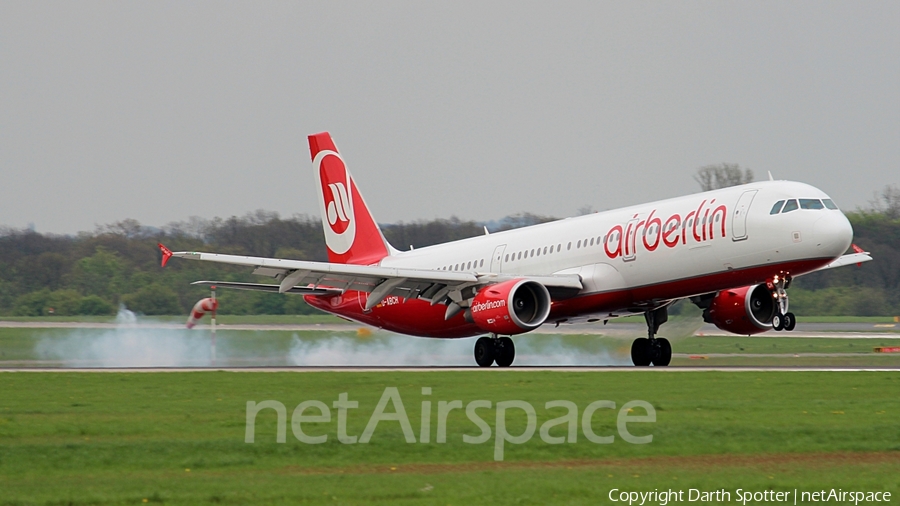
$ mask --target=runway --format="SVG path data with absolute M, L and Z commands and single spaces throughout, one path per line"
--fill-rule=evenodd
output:
M 665 368 L 636 368 L 630 365 L 629 342 L 647 330 L 642 322 L 622 322 L 545 326 L 517 339 L 517 363 L 510 368 L 478 368 L 472 359 L 471 340 L 426 339 L 403 336 L 371 328 L 372 332 L 360 332 L 362 325 L 349 323 L 219 325 L 218 358 L 203 327 L 187 332 L 181 323 L 142 321 L 129 323 L 0 321 L 0 329 L 31 329 L 37 332 L 15 333 L 0 349 L 0 372 L 192 372 L 215 371 L 244 372 L 348 372 L 505 371 L 604 372 L 677 371 L 900 371 L 900 353 L 874 353 L 873 347 L 900 348 L 900 329 L 891 324 L 833 323 L 799 325 L 795 332 L 771 332 L 758 337 L 771 338 L 764 347 L 752 338 L 729 335 L 708 324 L 683 319 L 672 322 L 673 365 Z M 734 337 L 736 342 L 723 346 L 719 336 Z M 692 335 L 697 337 L 687 347 L 680 340 Z M 704 337 L 713 338 L 707 346 Z M 784 348 L 777 338 L 785 339 Z
M 412 366 L 363 366 L 353 367 L 309 366 L 287 367 L 278 366 L 244 367 L 154 367 L 66 368 L 26 367 L 0 368 L 0 373 L 26 373 L 30 372 L 45 373 L 165 373 L 210 372 L 269 373 L 365 373 L 388 372 L 478 372 L 490 374 L 496 372 L 621 372 L 644 373 L 687 372 L 861 372 L 900 372 L 900 366 L 859 367 L 853 366 L 734 366 L 720 365 L 718 366 L 677 366 L 655 367 L 613 366 L 513 366 L 506 368 L 494 367 L 484 367 L 432 366 L 428 367 Z

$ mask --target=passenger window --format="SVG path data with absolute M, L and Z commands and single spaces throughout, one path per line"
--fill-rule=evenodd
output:
M 803 209 L 823 209 L 824 207 L 821 201 L 817 199 L 800 199 L 800 207 Z
M 570 241 L 567 246 L 567 250 L 571 250 L 572 243 Z
M 772 208 L 770 212 L 770 215 L 774 215 L 780 213 L 785 201 L 783 200 L 779 200 L 781 201 L 776 202 Z
M 530 253 L 530 256 L 533 257 L 535 256 L 535 251 L 533 248 Z
M 546 255 L 547 253 L 548 248 L 546 247 L 544 247 L 543 250 L 543 254 Z
M 576 249 L 580 248 L 581 246 L 581 240 L 577 241 Z
M 795 210 L 797 210 L 799 207 L 796 199 L 789 199 L 785 204 L 783 210 L 782 208 L 782 213 L 786 213 Z
M 828 209 L 833 210 L 837 210 L 838 208 L 831 199 L 823 199 L 824 206 Z
M 482 259 L 481 258 L 479 267 L 483 267 L 484 263 L 484 259 Z

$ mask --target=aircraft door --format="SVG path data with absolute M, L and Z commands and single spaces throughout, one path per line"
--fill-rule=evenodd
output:
M 732 219 L 733 241 L 740 241 L 748 239 L 746 225 L 749 208 L 758 190 L 750 190 L 744 192 L 740 197 L 735 207 Z
M 506 245 L 504 244 L 496 247 L 493 254 L 490 267 L 490 272 L 495 273 L 502 273 L 502 268 L 503 256 L 505 251 Z

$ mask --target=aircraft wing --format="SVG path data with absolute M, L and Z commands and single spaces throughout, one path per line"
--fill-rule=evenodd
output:
M 350 290 L 368 292 L 367 306 L 375 306 L 387 295 L 428 300 L 433 304 L 467 299 L 474 295 L 473 290 L 481 286 L 522 278 L 536 281 L 547 287 L 552 296 L 564 297 L 573 295 L 583 288 L 581 278 L 576 274 L 532 276 L 486 273 L 457 272 L 438 270 L 414 269 L 278 259 L 197 252 L 172 252 L 160 244 L 163 255 L 163 265 L 172 257 L 254 267 L 253 274 L 274 277 L 280 284 L 265 284 L 203 281 L 196 284 L 214 284 L 221 287 L 284 293 L 288 292 L 318 295 L 335 294 Z
M 842 256 L 825 266 L 817 270 L 823 270 L 835 268 L 853 264 L 861 264 L 861 263 L 873 260 L 873 259 L 868 252 L 857 252 L 859 253 L 846 254 Z
M 861 265 L 861 263 L 873 260 L 869 252 L 864 251 L 863 249 L 852 243 L 852 248 L 855 253 L 846 254 L 836 259 L 830 263 L 820 268 L 813 272 L 835 268 L 854 264 Z

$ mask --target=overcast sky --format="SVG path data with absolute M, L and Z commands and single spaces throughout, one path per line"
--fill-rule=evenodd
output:
M 285 214 L 318 213 L 306 135 L 325 130 L 332 132 L 376 219 L 383 223 L 451 216 L 486 221 L 524 211 L 564 217 L 587 205 L 600 210 L 695 192 L 694 172 L 702 165 L 731 161 L 753 169 L 757 176 L 805 181 L 828 192 L 845 210 L 864 205 L 884 184 L 900 184 L 900 2 L 544 2 L 319 2 L 62 2 L 0 1 L 0 225 L 22 228 L 33 222 L 38 232 L 72 233 L 131 217 L 154 227 L 193 217 L 232 216 L 263 208 Z

